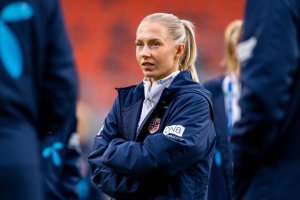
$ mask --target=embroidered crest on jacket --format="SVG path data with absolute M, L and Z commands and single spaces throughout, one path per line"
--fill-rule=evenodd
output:
M 160 124 L 160 118 L 159 118 L 155 117 L 157 118 L 152 119 L 149 125 L 148 129 L 151 134 L 153 134 L 158 131 Z

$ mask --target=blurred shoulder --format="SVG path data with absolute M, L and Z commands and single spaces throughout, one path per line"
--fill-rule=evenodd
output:
M 202 84 L 204 87 L 205 88 L 211 92 L 215 91 L 221 88 L 222 87 L 222 83 L 224 79 L 225 76 L 223 75 L 216 77 L 203 82 Z

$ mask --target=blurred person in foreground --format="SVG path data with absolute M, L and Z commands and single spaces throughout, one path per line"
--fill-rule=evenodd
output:
M 138 27 L 136 34 L 136 58 L 145 77 L 141 84 L 118 89 L 118 95 L 111 110 L 106 118 L 103 126 L 96 137 L 93 151 L 89 157 L 94 182 L 98 188 L 110 196 L 117 199 L 206 199 L 207 195 L 208 181 L 215 142 L 215 133 L 213 121 L 212 105 L 209 92 L 199 84 L 194 65 L 196 58 L 196 44 L 193 24 L 186 20 L 182 20 L 171 14 L 161 13 L 155 13 L 145 17 Z
M 81 169 L 81 150 L 79 140 L 79 136 L 77 130 L 77 118 L 75 112 L 76 108 L 74 107 L 71 111 L 65 122 L 63 127 L 58 130 L 57 132 L 50 134 L 43 138 L 42 143 L 42 156 L 43 178 L 45 182 L 45 193 L 46 199 L 53 200 L 53 199 L 58 200 L 70 199 L 75 200 L 80 198 L 80 188 L 77 187 L 82 178 Z
M 0 113 L 0 200 L 39 200 L 44 199 L 44 192 L 40 159 L 40 140 L 48 134 L 53 133 L 61 129 L 76 100 L 77 92 L 77 81 L 71 48 L 65 30 L 57 0 L 34 0 L 30 1 L 2 0 L 0 4 L 0 105 Z
M 244 23 L 244 31 L 241 42 L 238 46 L 238 56 L 241 62 L 241 74 L 240 79 L 242 87 L 239 104 L 241 109 L 241 119 L 234 125 L 232 137 L 234 166 L 234 195 L 235 199 L 251 200 L 256 199 L 288 200 L 299 199 L 300 195 L 300 110 L 300 21 L 300 0 L 294 0 L 276 1 L 264 0 L 247 1 Z
M 240 85 L 239 81 L 240 71 L 240 63 L 237 58 L 236 49 L 242 30 L 242 20 L 233 20 L 226 28 L 224 36 L 225 46 L 224 59 L 222 64 L 225 64 L 227 68 L 226 74 L 205 82 L 202 85 L 211 92 L 212 96 L 215 118 L 214 123 L 217 135 L 216 147 L 210 177 L 210 182 L 208 192 L 208 200 L 221 200 L 232 199 L 232 152 L 229 143 L 233 124 L 240 118 L 240 110 L 238 105 L 238 101 L 240 93 Z

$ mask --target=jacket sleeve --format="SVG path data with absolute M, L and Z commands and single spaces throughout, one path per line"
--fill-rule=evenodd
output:
M 117 113 L 118 106 L 118 99 L 116 99 L 112 108 L 105 120 L 103 127 L 95 138 L 93 150 L 88 159 L 92 175 L 92 180 L 96 187 L 100 189 L 105 193 L 112 197 L 116 198 L 120 197 L 125 198 L 130 198 L 133 194 L 135 198 L 142 194 L 141 184 L 133 178 L 121 173 L 114 169 L 108 166 L 103 163 L 103 154 L 107 148 L 109 144 L 113 138 L 119 137 L 118 121 L 119 121 Z
M 68 198 L 72 198 L 77 199 L 78 197 L 77 185 L 80 180 L 82 177 L 80 170 L 80 163 L 81 151 L 79 141 L 79 136 L 77 132 L 76 133 L 77 120 L 75 116 L 74 116 L 71 122 L 70 129 L 65 138 L 64 137 L 65 143 L 65 152 L 62 169 L 61 188 L 62 186 L 61 191 L 62 189 L 64 195 L 70 197 Z
M 46 196 L 50 199 L 59 199 L 63 196 L 67 196 L 71 199 L 78 199 L 77 183 L 78 183 L 81 177 L 80 168 L 80 159 L 81 153 L 79 145 L 79 140 L 78 136 L 76 132 L 76 124 L 75 107 L 66 120 L 66 122 L 61 129 L 57 132 L 53 134 L 45 134 L 41 141 L 42 149 L 41 154 L 43 174 L 43 179 L 45 182 L 45 190 Z
M 60 6 L 57 0 L 45 1 L 45 15 L 47 16 L 45 28 L 47 31 L 47 35 L 45 43 L 46 55 L 45 63 L 46 67 L 44 72 L 43 91 L 41 95 L 42 100 L 43 128 L 44 128 L 43 132 L 55 132 L 62 127 L 60 127 L 69 112 L 76 101 L 77 95 L 77 76 L 72 49 L 65 27 L 63 16 Z
M 147 136 L 143 143 L 140 142 L 128 141 L 118 138 L 113 139 L 109 145 L 103 156 L 103 163 L 120 172 L 128 175 L 140 181 L 145 181 L 151 179 L 158 179 L 162 176 L 170 177 L 183 170 L 200 160 L 204 158 L 209 150 L 214 147 L 215 141 L 215 132 L 212 120 L 208 101 L 202 95 L 186 94 L 182 96 L 170 106 L 171 111 L 163 133 L 158 133 Z
M 244 28 L 244 32 L 241 43 L 238 46 L 238 54 L 241 61 L 241 82 L 242 86 L 241 95 L 239 103 L 241 108 L 241 119 L 236 124 L 233 130 L 232 140 L 233 144 L 233 157 L 235 166 L 249 164 L 263 157 L 278 138 L 279 131 L 282 124 L 288 107 L 288 103 L 291 99 L 290 92 L 292 88 L 292 80 L 296 73 L 297 67 L 297 59 L 299 59 L 299 44 L 295 14 L 298 7 L 291 5 L 289 1 L 251 0 L 247 2 Z

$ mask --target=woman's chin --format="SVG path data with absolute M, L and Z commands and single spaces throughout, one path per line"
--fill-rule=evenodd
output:
M 145 77 L 151 78 L 155 77 L 155 74 L 152 72 L 148 71 L 144 71 L 143 73 Z

